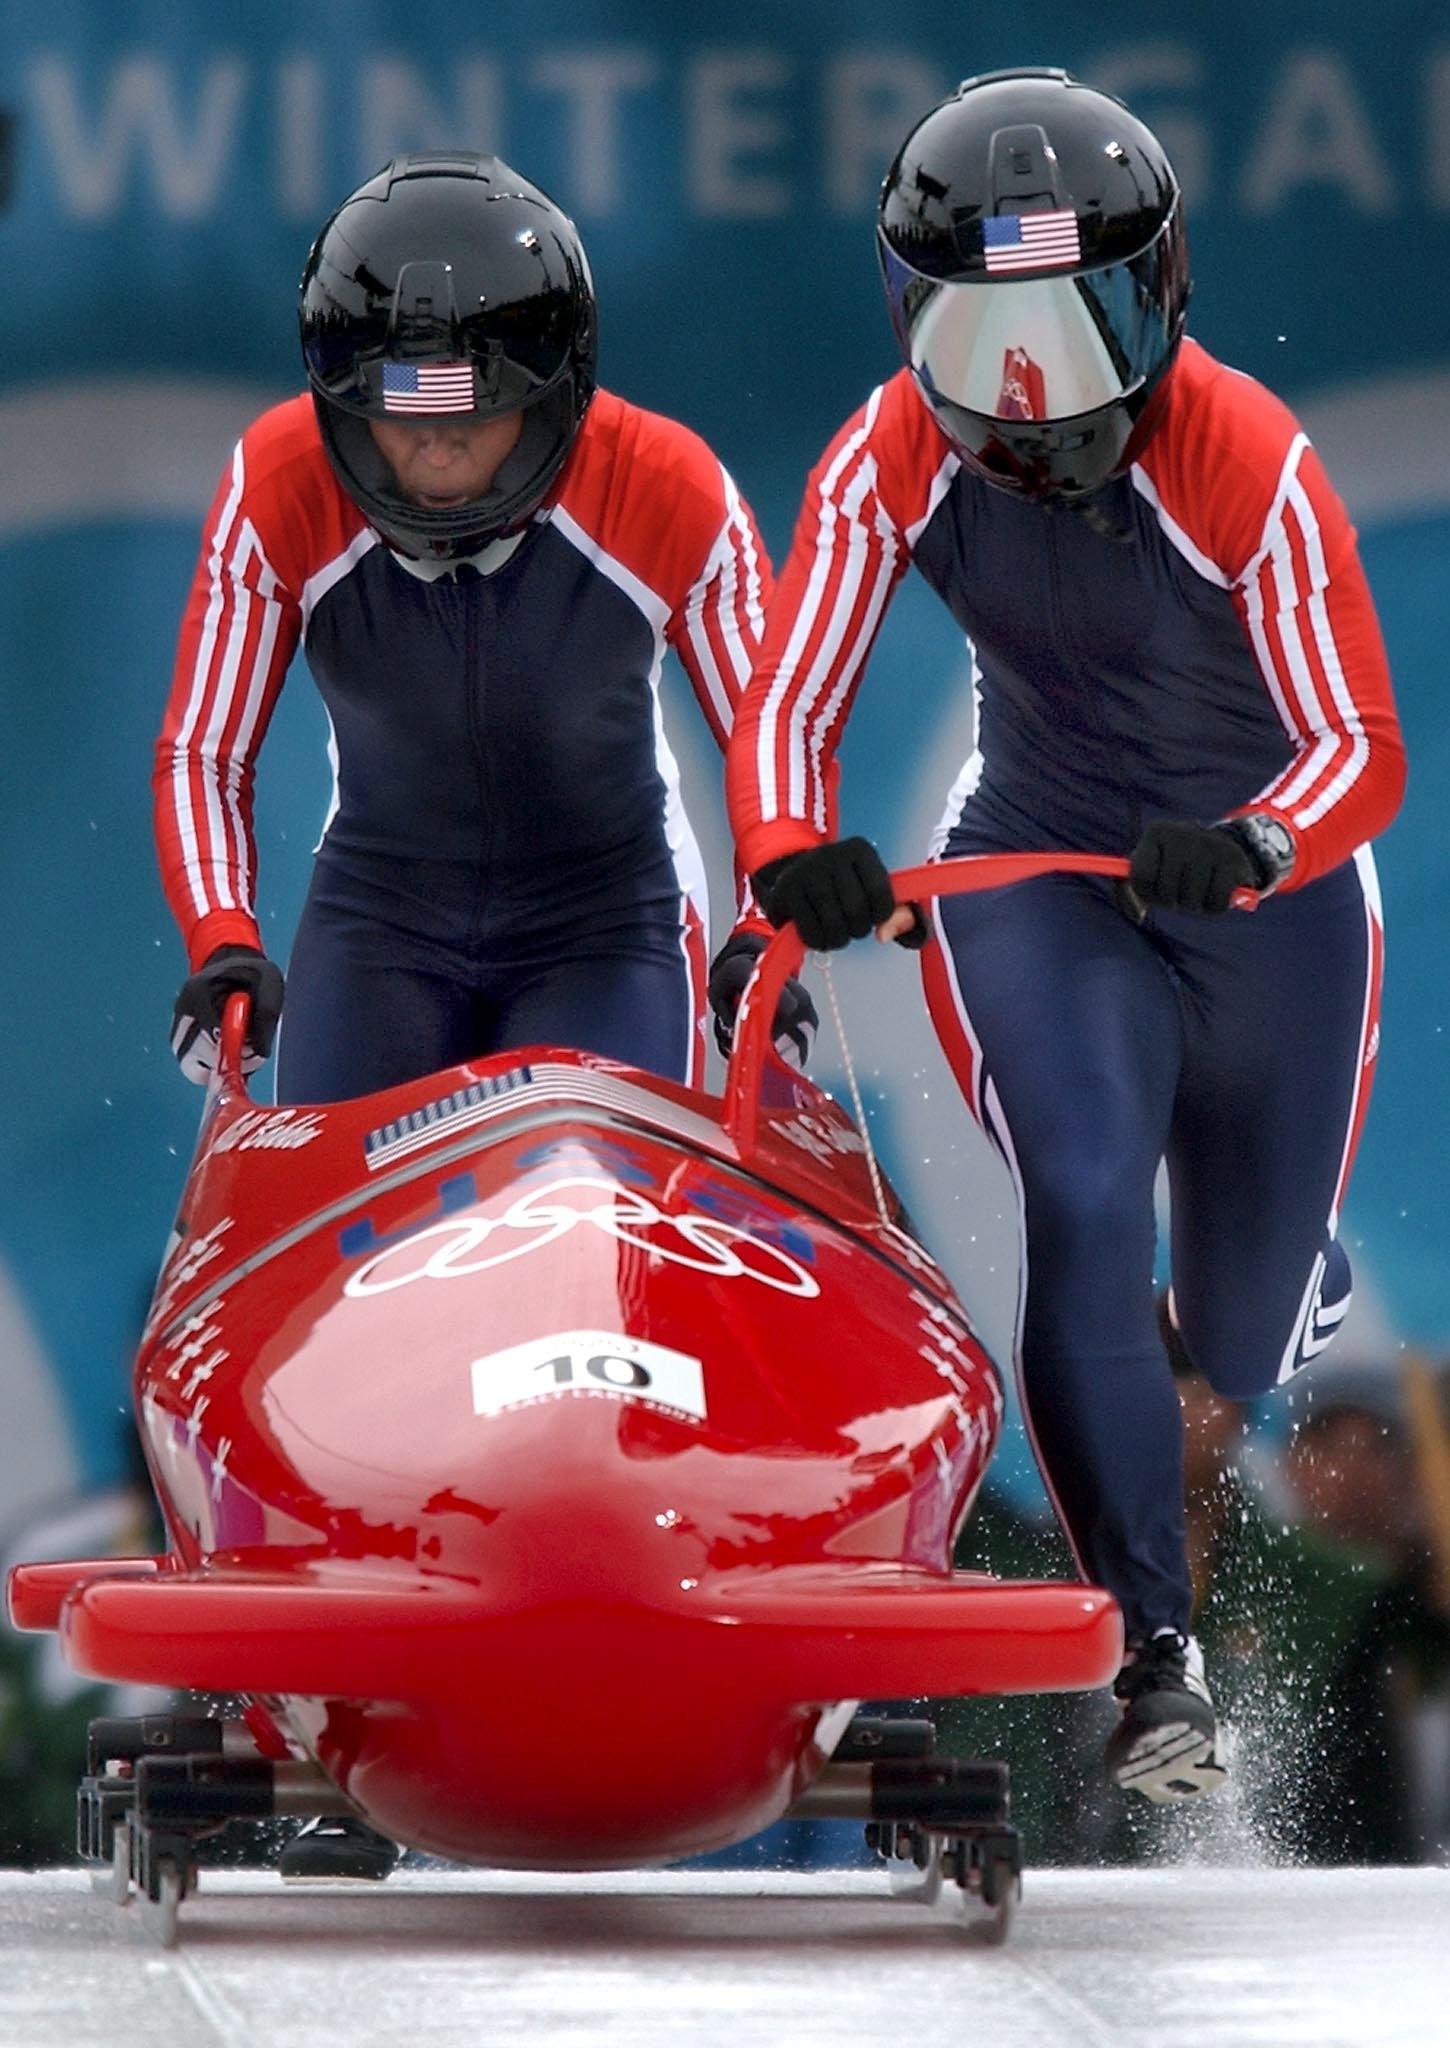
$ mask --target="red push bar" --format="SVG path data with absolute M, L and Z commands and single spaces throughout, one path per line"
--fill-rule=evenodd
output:
M 766 1056 L 775 1056 L 770 1027 L 783 984 L 801 965 L 805 948 L 793 925 L 776 931 L 761 956 L 741 1003 L 725 1088 L 724 1127 L 744 1158 L 754 1154 L 757 1137 L 761 1072 Z M 1077 853 L 1041 852 L 973 855 L 896 871 L 891 878 L 897 903 L 910 903 L 1008 885 L 1050 874 L 1083 874 L 1125 880 L 1130 864 L 1126 857 Z

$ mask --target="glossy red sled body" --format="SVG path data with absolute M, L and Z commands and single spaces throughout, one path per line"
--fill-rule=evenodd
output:
M 670 1860 L 740 1840 L 784 1814 L 813 1781 L 858 1700 L 1065 1689 L 1106 1683 L 1119 1664 L 1122 1627 L 1109 1596 L 1085 1584 L 1009 1584 L 951 1570 L 952 1542 L 987 1469 L 1002 1415 L 1001 1385 L 945 1275 L 872 1188 L 859 1132 L 832 1100 L 769 1053 L 765 1023 L 800 942 L 780 934 L 747 999 L 724 1101 L 579 1053 L 539 1047 L 469 1064 L 369 1099 L 321 1108 L 260 1109 L 235 1076 L 236 1016 L 135 1368 L 137 1416 L 171 1539 L 165 1558 L 18 1568 L 9 1593 L 20 1626 L 59 1628 L 70 1661 L 96 1676 L 251 1696 L 264 1749 L 316 1761 L 370 1823 L 401 1842 L 477 1864 L 577 1868 Z M 900 879 L 934 891 L 961 864 Z

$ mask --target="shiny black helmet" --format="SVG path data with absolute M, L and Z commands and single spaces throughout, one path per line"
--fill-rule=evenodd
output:
M 326 451 L 342 487 L 389 542 L 410 555 L 445 559 L 465 555 L 523 526 L 546 497 L 571 450 L 595 387 L 596 314 L 589 267 L 573 224 L 547 195 L 496 158 L 461 152 L 397 157 L 344 201 L 321 230 L 307 260 L 301 284 L 300 321 L 304 360 Z M 370 433 L 369 420 L 467 414 L 482 419 L 523 410 L 521 436 L 485 496 L 458 507 L 422 507 L 403 498 Z
M 909 133 L 883 183 L 876 237 L 890 313 L 906 362 L 928 408 L 967 463 L 991 483 L 1035 499 L 1083 497 L 1123 469 L 1153 429 L 1153 401 L 1181 340 L 1190 286 L 1179 186 L 1165 152 L 1152 133 L 1117 100 L 1055 69 L 1001 71 L 968 79 Z

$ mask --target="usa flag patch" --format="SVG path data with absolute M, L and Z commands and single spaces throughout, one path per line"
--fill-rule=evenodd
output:
M 473 365 L 469 362 L 441 363 L 387 362 L 382 365 L 382 395 L 385 412 L 428 414 L 470 412 L 474 409 Z
M 989 273 L 1067 266 L 1080 262 L 1081 252 L 1077 217 L 1070 208 L 1019 215 L 1010 213 L 985 218 L 982 223 L 985 267 Z

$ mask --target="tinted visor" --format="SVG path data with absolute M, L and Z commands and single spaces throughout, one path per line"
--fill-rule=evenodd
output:
M 473 554 L 490 541 L 520 530 L 544 501 L 571 452 L 592 392 L 592 382 L 565 376 L 524 410 L 518 443 L 500 466 L 486 495 L 457 506 L 424 506 L 404 496 L 372 435 L 369 419 L 314 392 L 314 401 L 325 450 L 342 487 L 389 543 L 410 555 L 444 559 Z
M 947 281 L 928 278 L 901 261 L 883 237 L 879 244 L 890 313 L 906 360 L 926 399 L 991 420 L 1048 422 L 1075 419 L 1121 402 L 1153 380 L 1173 352 L 1181 325 L 1181 299 L 1167 270 L 1176 260 L 1177 237 L 1161 232 L 1149 247 L 1127 261 L 1087 272 L 1030 278 L 1005 277 Z

